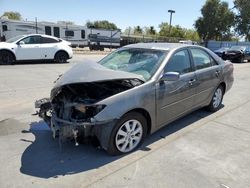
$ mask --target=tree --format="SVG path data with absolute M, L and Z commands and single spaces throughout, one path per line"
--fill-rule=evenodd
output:
M 245 36 L 248 41 L 250 41 L 250 32 L 249 34 L 250 28 L 249 29 L 250 19 L 250 1 L 248 0 L 236 0 L 234 1 L 235 7 L 238 11 L 238 13 L 235 18 L 236 24 L 236 32 L 240 35 L 241 35 Z
M 199 41 L 200 41 L 200 39 L 199 35 L 197 31 L 193 29 L 183 29 L 185 34 L 184 33 L 184 37 L 186 40 Z
M 219 0 L 207 0 L 205 4 L 201 9 L 202 17 L 199 17 L 194 24 L 201 39 L 205 41 L 212 40 L 212 39 L 217 40 L 222 39 L 224 35 L 225 36 L 229 34 L 231 28 L 234 24 L 234 14 L 228 7 L 228 3 L 226 2 L 222 2 Z
M 143 32 L 142 28 L 138 25 L 138 27 L 137 25 L 134 29 L 134 34 L 142 34 Z
M 160 30 L 159 32 L 160 36 L 171 37 L 179 38 L 183 38 L 185 37 L 185 33 L 183 27 L 182 29 L 179 25 L 173 26 L 171 26 L 171 31 L 170 29 L 170 25 L 166 22 L 162 22 L 159 26 Z
M 159 34 L 161 36 L 169 37 L 170 36 L 169 29 L 170 27 L 168 23 L 166 22 L 162 22 L 159 26 L 160 29 Z
M 8 11 L 10 12 L 4 12 L 4 13 L 1 17 L 5 16 L 9 18 L 7 19 L 19 20 L 23 19 L 22 18 L 20 13 L 18 12 Z
M 129 26 L 129 27 L 126 28 L 123 33 L 127 35 L 135 34 L 134 33 L 134 29 L 133 28 Z
M 98 21 L 90 22 L 92 21 L 87 21 L 86 26 L 87 24 L 87 27 L 91 28 L 106 29 L 110 29 L 115 30 L 119 28 L 115 25 L 116 24 L 110 22 L 106 20 L 100 20 L 102 21 Z
M 151 26 L 149 27 L 145 27 L 144 31 L 145 29 L 145 34 L 148 35 L 156 35 L 157 32 L 156 31 L 154 27 L 155 26 Z

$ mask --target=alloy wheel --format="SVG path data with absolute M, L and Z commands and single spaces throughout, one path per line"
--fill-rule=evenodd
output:
M 117 148 L 120 152 L 125 153 L 129 152 L 136 148 L 140 142 L 142 138 L 143 132 L 143 128 L 141 123 L 137 120 L 133 119 L 134 120 L 129 120 L 122 124 L 122 125 L 118 130 L 116 134 L 115 140 L 115 144 Z

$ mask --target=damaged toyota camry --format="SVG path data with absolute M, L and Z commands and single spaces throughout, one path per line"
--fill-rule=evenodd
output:
M 96 137 L 99 142 L 101 147 L 106 150 L 109 154 L 115 155 L 127 153 L 133 151 L 139 147 L 147 135 L 151 134 L 162 127 L 187 114 L 200 108 L 205 107 L 210 111 L 214 112 L 220 109 L 224 94 L 230 89 L 233 83 L 233 65 L 229 62 L 225 62 L 208 49 L 199 46 L 179 44 L 157 43 L 146 43 L 129 45 L 119 49 L 105 57 L 97 63 L 80 63 L 58 78 L 49 98 L 47 98 L 36 101 L 35 106 L 39 109 L 38 113 L 50 127 L 54 137 L 58 136 L 60 141 L 67 138 L 74 140 L 77 146 L 80 139 Z

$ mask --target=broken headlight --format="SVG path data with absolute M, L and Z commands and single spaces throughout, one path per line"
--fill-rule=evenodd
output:
M 73 119 L 82 120 L 87 120 L 93 117 L 103 110 L 106 106 L 107 105 L 90 105 L 82 104 L 78 104 L 73 108 L 72 117 Z

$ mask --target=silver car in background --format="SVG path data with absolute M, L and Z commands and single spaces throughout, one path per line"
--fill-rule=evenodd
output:
M 230 89 L 233 83 L 233 65 L 229 62 L 225 62 L 215 54 L 209 50 L 200 46 L 180 44 L 156 43 L 144 43 L 142 44 L 135 44 L 126 46 L 108 55 L 98 63 L 86 63 L 78 64 L 59 78 L 51 92 L 50 99 L 44 99 L 36 101 L 36 107 L 40 109 L 39 114 L 48 124 L 51 128 L 55 136 L 58 135 L 59 139 L 66 138 L 74 138 L 77 145 L 79 139 L 83 137 L 96 137 L 99 141 L 101 146 L 110 154 L 114 155 L 127 153 L 133 151 L 138 148 L 148 134 L 150 134 L 173 121 L 197 109 L 204 107 L 213 112 L 220 109 L 224 94 Z

